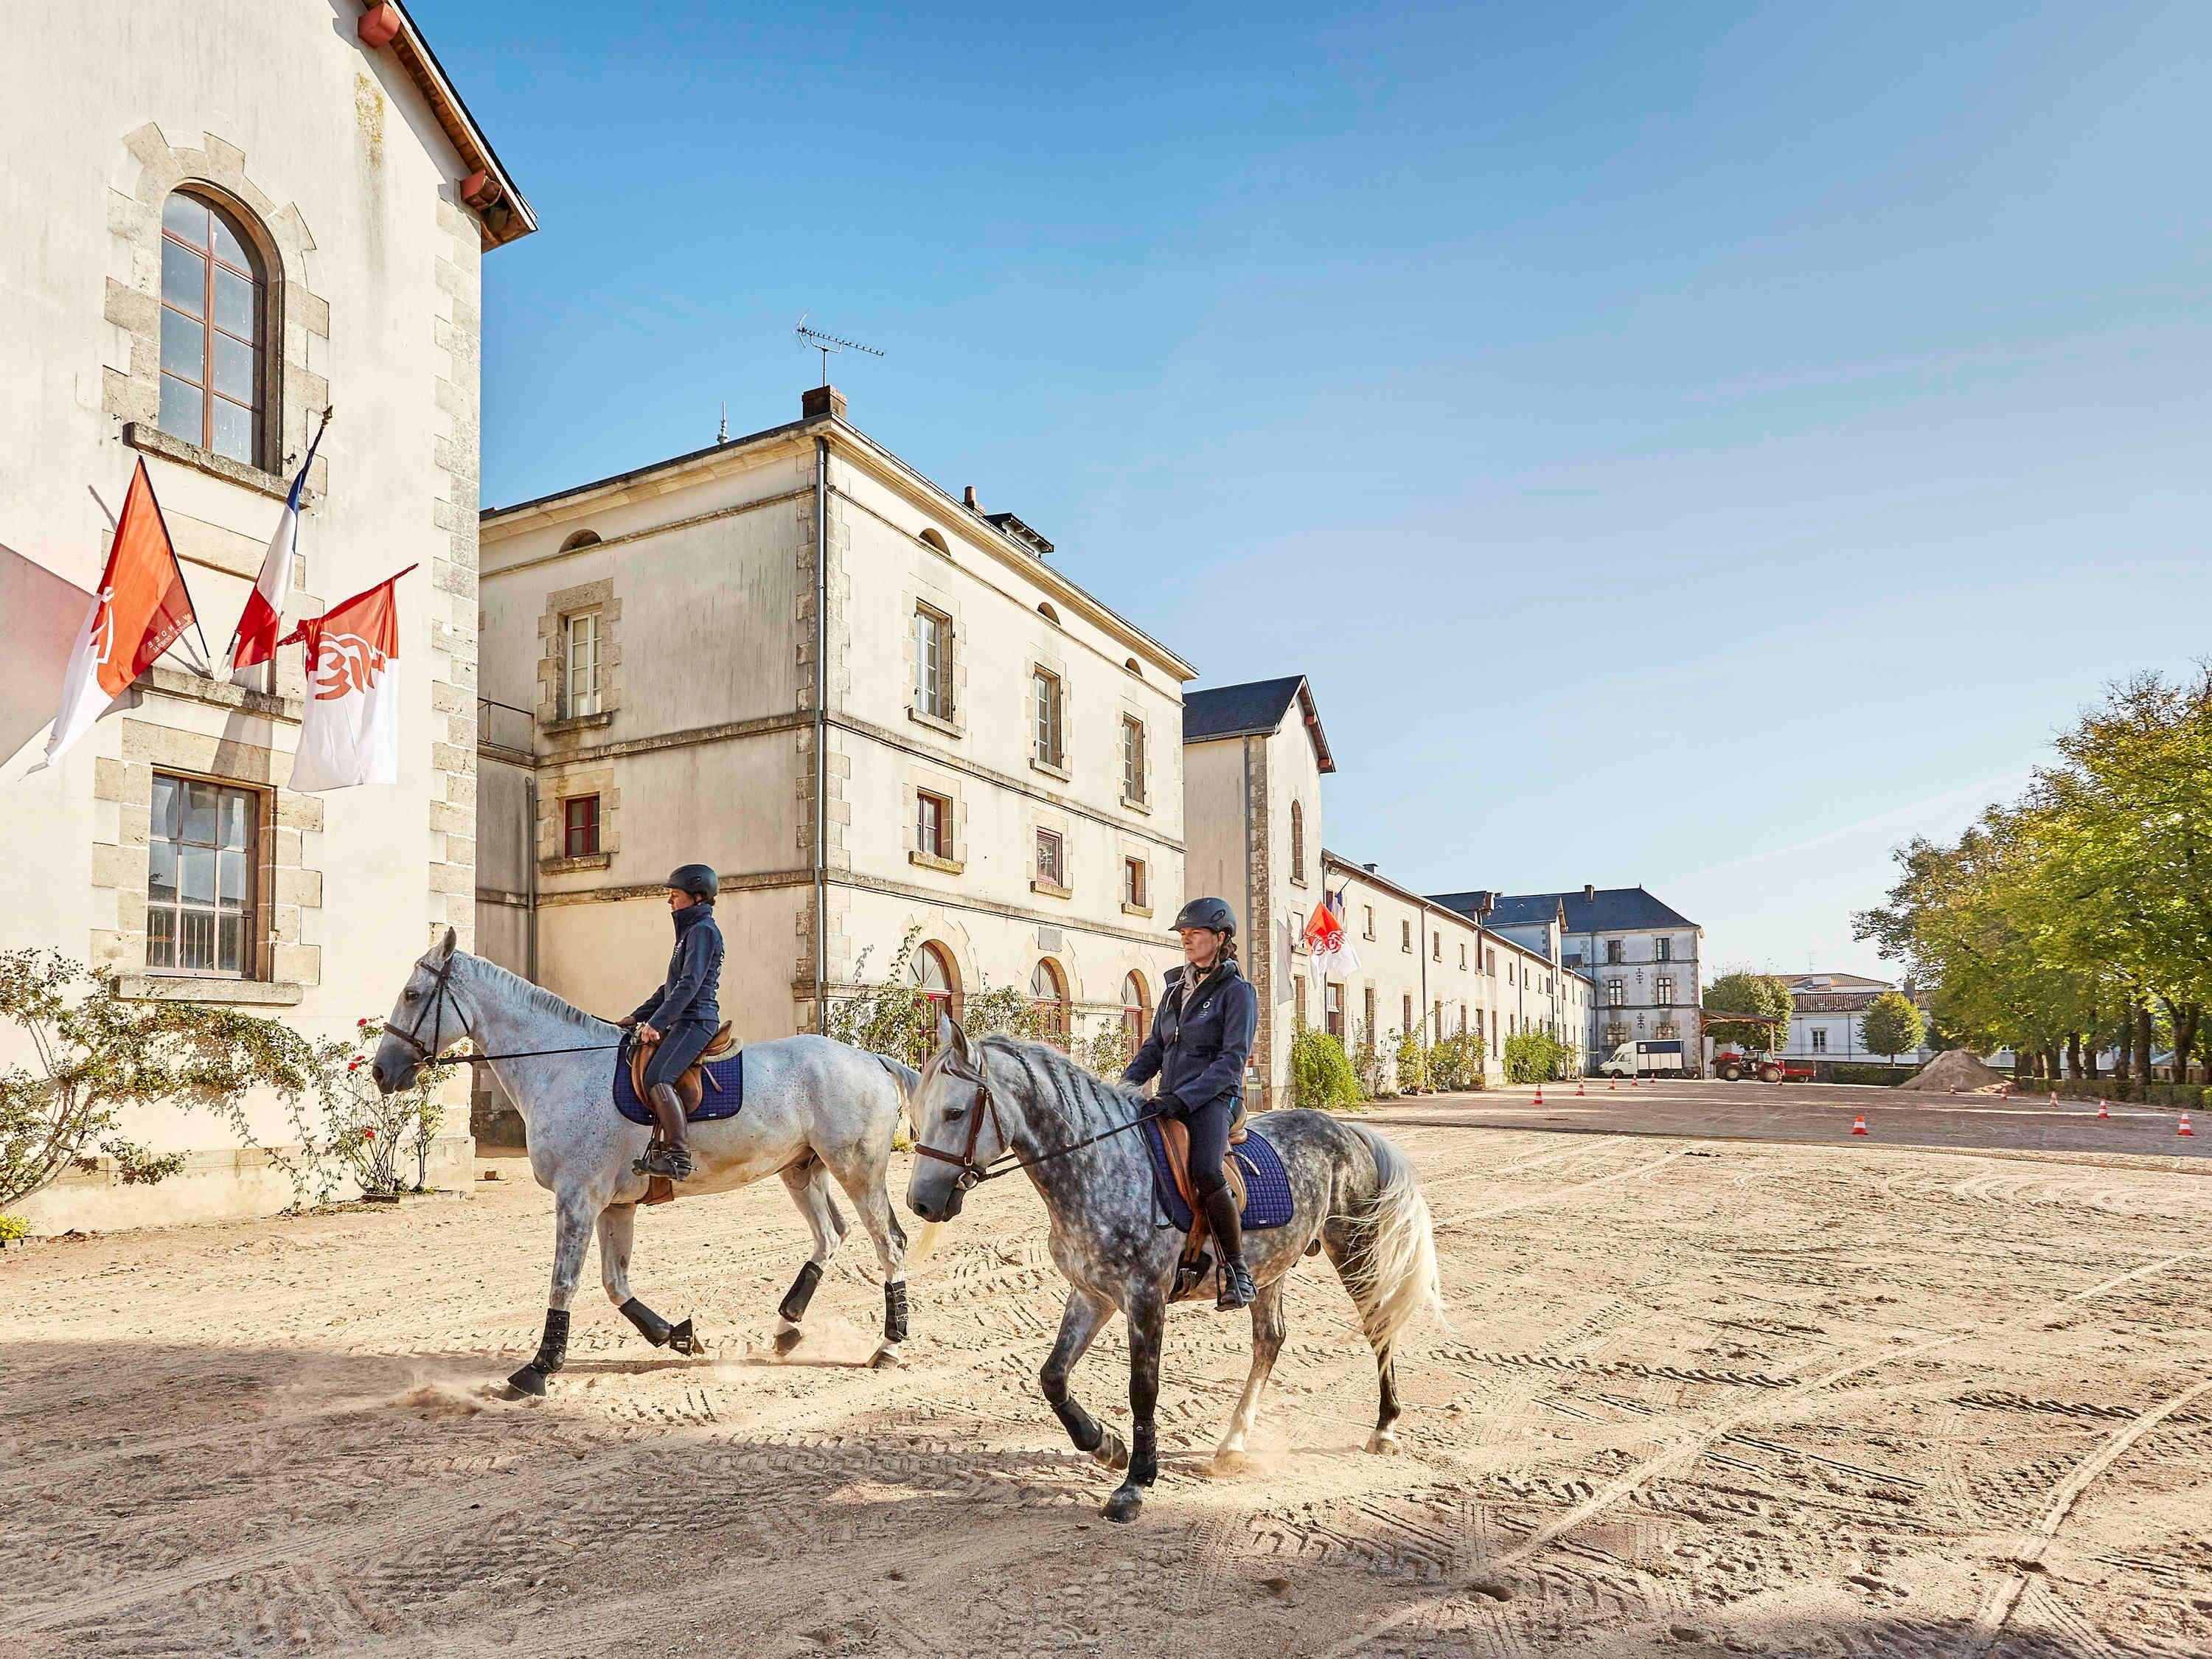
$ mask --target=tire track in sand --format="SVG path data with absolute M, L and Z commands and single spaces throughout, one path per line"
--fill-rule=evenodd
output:
M 2013 1559 L 2006 1580 L 1994 1589 L 1978 1611 L 1972 1643 L 1962 1651 L 1967 1659 L 1990 1654 L 2029 1584 L 2031 1571 L 2039 1567 L 2043 1554 L 2087 1489 L 2145 1435 L 2197 1399 L 2212 1392 L 2211 1377 L 2142 1413 L 2110 1437 L 2059 1486 L 2050 1504 Z
M 1540 1527 L 1510 1549 L 1440 1592 L 1419 1598 L 1322 1652 L 1322 1659 L 1340 1659 L 1369 1648 L 1383 1634 L 1437 1610 L 1452 1599 L 1468 1594 L 1480 1579 L 1521 1565 L 1563 1536 L 1657 1478 L 1688 1467 L 1720 1440 L 1748 1423 L 1856 1376 L 2043 1317 L 2056 1310 L 2094 1300 L 2119 1287 L 2212 1252 L 2191 1249 L 2160 1258 L 2053 1302 L 2043 1302 L 2006 1318 L 1835 1366 L 1778 1395 L 1765 1395 L 1746 1407 L 1720 1413 L 1698 1429 L 1611 1480 L 1569 1511 Z M 2084 1487 L 2105 1465 L 2101 1464 L 2075 1474 Z M 2178 1408 L 2203 1389 L 2179 1396 L 2170 1404 Z M 2114 1440 L 2113 1456 L 2126 1449 Z

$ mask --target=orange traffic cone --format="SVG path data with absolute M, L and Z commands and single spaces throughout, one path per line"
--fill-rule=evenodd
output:
M 1536 1086 L 1533 1103 L 1537 1106 L 1541 1106 L 1543 1103 L 1542 1085 L 1540 1080 Z
M 1632 1079 L 1632 1087 L 1640 1087 L 1640 1075 Z
M 2107 1103 L 2100 1099 L 2099 1104 L 2098 1118 L 2101 1120 L 2108 1120 L 2110 1116 Z
M 1585 1086 L 1578 1080 L 1577 1093 L 1577 1097 L 1583 1097 L 1586 1093 Z
M 2057 1092 L 2054 1087 L 2050 1092 L 2049 1098 L 2049 1103 L 2054 1107 L 2059 1104 L 2059 1097 Z
M 1856 1136 L 1867 1136 L 1869 1133 L 1863 1115 L 1859 1115 L 1855 1117 L 1854 1124 L 1850 1133 Z
M 2179 1136 L 2187 1137 L 2193 1136 L 2193 1129 L 2191 1128 L 2188 1115 L 2185 1111 L 2180 1117 L 2177 1133 Z
M 1617 1078 L 1609 1076 L 1607 1083 L 1607 1091 L 1612 1091 L 1617 1090 Z

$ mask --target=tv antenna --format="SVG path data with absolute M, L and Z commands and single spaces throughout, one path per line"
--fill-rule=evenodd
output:
M 828 356 L 850 349 L 881 357 L 886 355 L 884 351 L 856 341 L 808 328 L 804 313 L 794 331 L 798 342 L 803 349 L 815 349 L 822 354 L 822 385 L 827 386 L 830 383 L 828 366 Z

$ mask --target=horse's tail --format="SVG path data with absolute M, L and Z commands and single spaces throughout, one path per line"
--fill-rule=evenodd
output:
M 1337 1218 L 1353 1230 L 1353 1245 L 1338 1266 L 1360 1315 L 1365 1334 L 1379 1358 L 1387 1358 L 1405 1327 L 1425 1312 L 1443 1322 L 1443 1313 L 1430 1208 L 1412 1163 L 1391 1141 L 1365 1126 L 1349 1124 L 1342 1126 L 1368 1148 L 1376 1166 L 1376 1187 L 1371 1200 L 1355 1213 Z

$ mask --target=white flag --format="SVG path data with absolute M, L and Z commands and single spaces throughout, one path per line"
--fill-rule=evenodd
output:
M 307 699 L 289 789 L 308 793 L 397 781 L 399 710 L 396 584 L 412 567 L 301 625 L 292 636 L 307 641 Z

